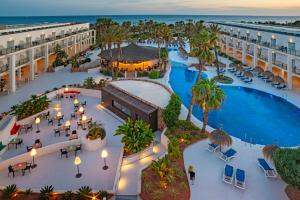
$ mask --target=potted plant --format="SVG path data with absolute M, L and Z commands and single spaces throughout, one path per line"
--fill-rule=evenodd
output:
M 88 128 L 88 132 L 85 138 L 82 138 L 82 142 L 84 143 L 85 147 L 86 150 L 91 151 L 95 151 L 100 148 L 104 146 L 106 143 L 106 132 L 102 125 L 103 124 L 100 124 L 95 122 L 91 124 L 90 124 Z

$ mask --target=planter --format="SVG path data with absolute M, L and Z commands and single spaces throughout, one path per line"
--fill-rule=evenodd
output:
M 83 137 L 82 136 L 81 141 L 83 145 L 83 148 L 88 151 L 94 151 L 98 150 L 102 148 L 106 145 L 106 136 L 102 141 L 101 138 L 94 140 L 89 140 L 85 137 Z
M 56 72 L 62 70 L 64 68 L 63 64 L 62 66 L 58 66 L 54 68 L 55 73 Z
M 130 164 L 147 157 L 152 155 L 153 153 L 153 144 L 150 145 L 150 146 L 143 150 L 139 152 L 123 158 L 123 162 L 122 164 L 123 166 L 126 165 Z

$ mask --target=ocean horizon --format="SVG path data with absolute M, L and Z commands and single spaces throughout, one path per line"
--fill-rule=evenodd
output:
M 0 25 L 9 25 L 26 24 L 49 23 L 79 22 L 84 22 L 95 23 L 98 18 L 110 18 L 119 23 L 126 21 L 130 21 L 134 24 L 141 20 L 151 20 L 168 23 L 173 23 L 177 21 L 185 21 L 190 19 L 194 21 L 204 20 L 205 21 L 218 21 L 229 22 L 252 21 L 250 22 L 259 21 L 275 21 L 280 23 L 293 21 L 300 20 L 300 16 L 260 16 L 224 15 L 72 15 L 70 16 L 0 16 Z

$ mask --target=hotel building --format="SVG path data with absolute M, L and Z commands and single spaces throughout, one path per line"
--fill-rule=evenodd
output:
M 222 52 L 240 61 L 244 64 L 254 67 L 258 66 L 266 70 L 270 71 L 275 75 L 281 76 L 286 82 L 289 89 L 300 89 L 300 30 L 298 29 L 261 25 L 240 23 L 217 23 L 221 29 L 219 44 Z
M 23 84 L 33 80 L 39 76 L 39 74 L 44 73 L 54 61 L 56 56 L 54 52 L 56 45 L 58 45 L 63 48 L 70 58 L 71 57 L 78 53 L 86 50 L 96 42 L 96 35 L 95 30 L 90 29 L 90 23 L 52 23 L 50 24 L 45 24 L 25 26 L 10 26 L 0 29 L 0 79 L 6 83 L 4 88 L 8 91 L 14 92 Z

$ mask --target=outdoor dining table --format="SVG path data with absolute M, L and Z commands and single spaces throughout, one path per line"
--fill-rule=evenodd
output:
M 26 162 L 20 162 L 22 163 L 18 163 L 12 166 L 13 170 L 16 171 L 20 171 L 25 169 L 28 163 Z
M 8 146 L 8 150 L 10 145 L 15 145 L 16 149 L 17 149 L 18 144 L 22 143 L 23 140 L 20 138 L 15 138 L 9 142 L 7 148 Z
M 20 134 L 23 130 L 24 131 L 27 133 L 30 128 L 32 130 L 33 129 L 32 124 L 23 124 L 22 126 L 21 124 L 19 131 L 20 129 Z

